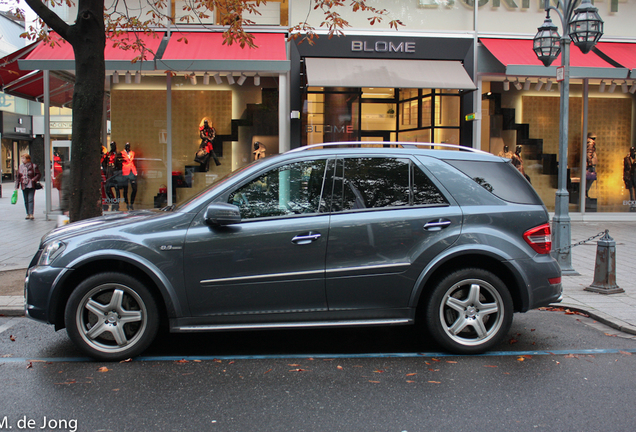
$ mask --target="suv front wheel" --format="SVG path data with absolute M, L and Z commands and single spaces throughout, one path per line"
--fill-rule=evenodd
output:
M 507 333 L 511 325 L 513 316 L 513 304 L 511 296 L 505 285 L 497 276 L 486 270 L 474 268 L 469 268 L 452 272 L 440 280 L 434 288 L 426 306 L 426 325 L 434 339 L 449 351 L 459 354 L 477 354 L 487 351 L 499 342 Z
M 155 300 L 149 290 L 137 279 L 121 273 L 101 273 L 85 280 L 73 291 L 66 306 L 65 321 L 67 332 L 72 341 L 84 352 L 95 359 L 107 361 L 123 360 L 137 355 L 147 348 L 155 337 L 158 329 L 159 315 Z

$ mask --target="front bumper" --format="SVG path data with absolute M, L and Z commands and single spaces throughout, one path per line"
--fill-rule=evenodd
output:
M 57 300 L 60 296 L 52 296 L 55 290 L 61 277 L 67 269 L 47 266 L 35 266 L 28 269 L 25 281 L 25 315 L 32 319 L 51 324 L 55 324 L 56 316 Z

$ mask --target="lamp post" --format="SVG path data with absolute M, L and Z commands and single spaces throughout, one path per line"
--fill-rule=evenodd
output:
M 563 79 L 560 92 L 560 122 L 559 143 L 558 188 L 555 199 L 555 214 L 553 220 L 553 252 L 564 274 L 578 274 L 573 268 L 571 262 L 571 227 L 569 213 L 569 195 L 566 187 L 567 183 L 568 122 L 569 116 L 569 94 L 570 40 L 586 55 L 594 46 L 603 34 L 603 22 L 598 13 L 598 9 L 594 7 L 590 0 L 582 0 L 577 8 L 580 0 L 558 0 L 556 7 L 551 5 L 549 0 L 544 0 L 544 8 L 546 12 L 546 19 L 533 39 L 533 49 L 539 59 L 547 67 L 556 59 L 562 50 L 561 63 L 563 71 Z M 558 29 L 552 22 L 550 18 L 550 10 L 555 10 L 561 20 L 564 36 L 559 36 Z

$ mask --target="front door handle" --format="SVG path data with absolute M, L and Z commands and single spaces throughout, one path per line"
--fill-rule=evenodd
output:
M 308 232 L 310 233 L 301 234 L 296 236 L 292 239 L 292 243 L 299 245 L 302 245 L 309 244 L 317 240 L 321 237 L 321 234 L 317 232 Z
M 451 221 L 447 219 L 443 219 L 441 218 L 436 220 L 430 221 L 424 225 L 424 229 L 430 231 L 439 231 L 444 228 L 445 228 L 451 224 Z

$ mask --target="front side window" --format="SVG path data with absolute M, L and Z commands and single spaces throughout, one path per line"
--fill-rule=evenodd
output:
M 390 207 L 400 207 L 422 205 L 446 205 L 447 201 L 441 193 L 424 173 L 408 159 L 373 157 L 363 157 L 361 158 L 347 158 L 338 160 L 336 166 L 332 211 L 343 211 Z
M 317 160 L 299 162 L 282 166 L 269 171 L 250 181 L 233 192 L 229 196 L 228 202 L 239 207 L 242 219 L 247 219 L 282 216 L 289 215 L 317 213 L 321 211 L 321 198 L 326 160 Z

